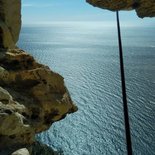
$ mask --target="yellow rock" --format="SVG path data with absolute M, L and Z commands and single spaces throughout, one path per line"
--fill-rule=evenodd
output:
M 4 141 L 0 143 L 0 148 L 6 148 L 23 144 L 32 144 L 34 141 L 35 134 L 46 130 L 55 122 L 63 119 L 66 115 L 77 111 L 77 108 L 72 101 L 68 91 L 65 86 L 63 77 L 56 73 L 50 70 L 49 67 L 43 65 L 36 62 L 32 56 L 23 51 L 19 49 L 12 50 L 8 50 L 3 58 L 0 59 L 0 122 L 0 141 Z

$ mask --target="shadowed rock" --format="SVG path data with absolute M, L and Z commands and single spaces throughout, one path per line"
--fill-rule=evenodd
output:
M 18 40 L 21 27 L 21 0 L 0 0 L 0 49 L 1 47 L 6 48 L 14 48 L 16 43 Z
M 155 0 L 85 0 L 92 5 L 103 9 L 107 9 L 112 11 L 125 10 L 131 10 L 135 9 L 135 12 L 136 10 L 138 16 L 142 18 L 145 17 L 155 17 Z

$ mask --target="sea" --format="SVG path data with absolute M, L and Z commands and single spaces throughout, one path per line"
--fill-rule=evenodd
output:
M 47 65 L 54 71 L 60 74 L 64 77 L 65 83 L 73 100 L 79 108 L 77 112 L 69 115 L 64 119 L 53 124 L 49 130 L 36 136 L 38 140 L 46 144 L 59 152 L 59 154 L 68 155 L 127 155 L 126 145 L 123 108 L 121 88 L 119 56 L 117 33 L 117 29 L 116 25 L 108 26 L 101 22 L 52 22 L 54 23 L 39 25 L 23 25 L 18 46 L 34 56 L 35 59 L 41 63 Z M 122 26 L 121 29 L 125 68 L 125 73 L 127 92 L 127 96 L 129 112 L 133 154 L 136 155 L 155 155 L 155 27 L 129 26 Z

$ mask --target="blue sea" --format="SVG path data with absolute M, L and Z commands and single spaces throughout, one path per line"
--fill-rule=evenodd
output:
M 73 100 L 79 108 L 78 112 L 67 116 L 64 120 L 57 122 L 47 131 L 38 135 L 37 139 L 57 150 L 65 155 L 126 155 L 126 147 L 124 123 L 123 108 L 121 92 L 120 72 L 117 36 L 117 30 L 115 24 L 108 27 L 101 22 L 55 22 L 48 25 L 26 25 L 22 27 L 20 39 L 18 46 L 34 56 L 39 62 L 49 66 L 52 70 L 61 74 L 65 79 L 66 86 L 67 86 Z M 122 27 L 122 36 L 124 56 L 128 103 L 133 147 L 134 155 L 155 155 L 155 27 L 131 27 Z

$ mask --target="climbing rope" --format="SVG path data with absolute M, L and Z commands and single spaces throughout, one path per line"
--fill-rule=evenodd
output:
M 124 66 L 123 55 L 122 44 L 121 35 L 120 24 L 119 17 L 119 13 L 117 10 L 116 15 L 117 21 L 118 37 L 119 50 L 120 64 L 121 79 L 122 89 L 123 106 L 124 110 L 124 117 L 125 125 L 126 141 L 127 151 L 128 155 L 132 155 L 132 148 L 131 137 L 130 128 L 129 119 L 128 110 L 127 101 L 126 88 L 125 79 Z

